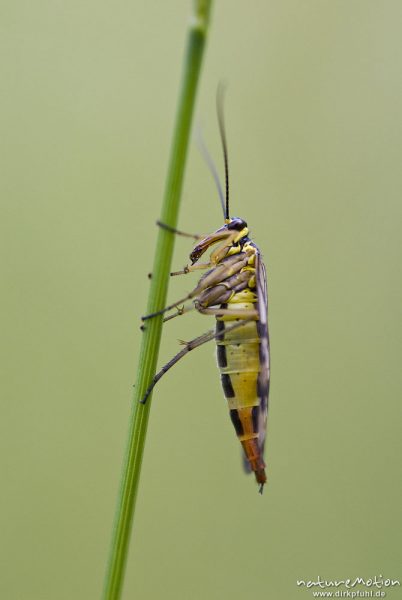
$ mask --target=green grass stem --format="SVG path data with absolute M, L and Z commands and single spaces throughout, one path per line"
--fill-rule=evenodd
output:
M 143 333 L 126 451 L 107 568 L 103 596 L 103 600 L 118 600 L 121 596 L 140 475 L 150 409 L 151 396 L 145 406 L 139 403 L 155 373 L 160 343 L 162 327 L 162 317 L 156 317 L 147 322 Z M 185 60 L 172 143 L 165 190 L 160 220 L 175 228 L 177 224 L 183 178 L 197 88 L 207 33 L 212 0 L 194 0 L 185 55 Z M 159 228 L 147 308 L 147 313 L 155 312 L 165 306 L 175 235 L 165 229 Z

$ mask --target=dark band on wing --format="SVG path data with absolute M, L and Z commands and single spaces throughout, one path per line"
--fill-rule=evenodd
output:
M 269 363 L 269 338 L 267 325 L 261 322 L 262 321 L 257 321 L 256 323 L 258 335 L 260 339 L 259 352 L 259 356 L 260 364 L 265 364 Z
M 268 334 L 266 323 L 261 322 L 261 320 L 258 320 L 257 322 L 256 320 L 257 332 L 260 338 L 265 338 L 269 335 Z M 258 303 L 257 307 L 258 309 L 260 308 L 259 303 Z
M 257 380 L 257 396 L 260 398 L 266 398 L 269 394 L 269 381 L 268 377 L 264 374 L 263 373 L 259 373 Z

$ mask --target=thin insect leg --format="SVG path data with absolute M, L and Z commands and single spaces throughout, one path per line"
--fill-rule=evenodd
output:
M 142 321 L 145 321 L 156 316 L 161 315 L 172 310 L 182 304 L 183 304 L 189 300 L 194 296 L 190 294 L 183 298 L 182 298 L 176 302 L 160 310 L 141 317 Z
M 183 270 L 170 273 L 170 276 L 174 276 L 187 274 L 194 271 L 199 270 L 207 269 L 212 267 L 212 263 L 198 263 L 194 265 L 186 265 Z
M 186 343 L 185 347 L 168 362 L 162 368 L 154 377 L 151 383 L 140 402 L 141 404 L 145 404 L 149 396 L 156 384 L 170 368 L 171 368 L 182 358 L 192 350 L 204 344 L 205 343 L 214 339 L 221 335 L 221 333 L 216 333 L 213 329 L 200 336 Z M 247 319 L 237 323 L 225 329 L 225 334 L 232 330 L 240 327 L 251 320 Z
M 203 239 L 201 238 L 204 237 L 198 234 L 195 234 L 184 232 L 173 227 L 158 220 L 156 223 L 159 227 L 177 235 L 180 235 L 184 237 L 188 237 L 197 240 Z
M 182 307 L 176 306 L 177 312 L 164 318 L 163 321 L 164 323 L 172 319 L 187 313 L 193 310 L 195 310 L 195 306 L 192 304 L 187 306 L 183 305 Z M 145 331 L 145 326 L 143 323 L 140 327 L 141 331 Z
M 174 272 L 170 272 L 169 275 L 171 276 L 175 276 L 187 274 L 193 272 L 200 270 L 204 270 L 213 267 L 212 263 L 208 262 L 209 263 L 198 263 L 194 265 L 186 265 L 182 270 Z M 152 273 L 148 273 L 148 278 L 152 280 Z
M 177 306 L 186 302 L 196 297 L 204 290 L 213 285 L 215 285 L 235 273 L 239 272 L 247 263 L 248 257 L 237 255 L 228 258 L 226 263 L 222 263 L 216 266 L 211 273 L 206 273 L 200 280 L 197 286 L 186 296 L 160 310 L 142 317 L 143 321 L 147 320 L 156 316 L 161 315 L 171 310 Z
M 192 340 L 178 353 L 167 363 L 163 366 L 161 370 L 155 375 L 152 382 L 146 391 L 143 398 L 140 401 L 140 403 L 145 404 L 156 383 L 160 380 L 162 376 L 182 358 L 189 352 L 193 349 L 215 338 L 215 331 L 210 331 L 200 336 Z
M 259 319 L 259 314 L 257 310 L 238 310 L 238 311 L 226 309 L 210 307 L 204 308 L 197 306 L 195 307 L 200 313 L 209 315 L 213 315 L 217 317 L 224 316 L 230 316 L 236 319 L 257 320 Z
M 193 310 L 195 310 L 195 307 L 192 303 L 191 305 L 185 306 L 185 305 L 180 308 L 181 307 L 176 307 L 177 311 L 175 314 L 168 316 L 163 319 L 163 322 L 166 322 L 172 319 L 187 313 Z

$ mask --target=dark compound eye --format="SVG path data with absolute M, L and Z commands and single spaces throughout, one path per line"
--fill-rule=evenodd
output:
M 233 217 L 227 227 L 229 230 L 233 230 L 240 231 L 247 227 L 247 223 L 242 219 L 237 217 Z

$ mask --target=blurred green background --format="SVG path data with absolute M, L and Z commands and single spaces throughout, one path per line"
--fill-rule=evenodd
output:
M 123 598 L 186 600 L 238 600 L 251 597 L 293 600 L 312 597 L 311 591 L 297 588 L 296 579 L 382 576 L 402 579 L 400 556 L 401 506 L 401 300 L 400 235 L 402 176 L 402 6 L 399 0 L 294 0 L 245 2 L 222 0 L 215 3 L 196 110 L 219 170 L 223 171 L 215 112 L 215 92 L 221 77 L 228 82 L 226 101 L 233 213 L 247 220 L 268 268 L 272 357 L 272 381 L 267 459 L 270 482 L 261 498 L 253 480 L 242 473 L 239 445 L 228 417 L 211 343 L 189 356 L 160 383 L 154 398 Z M 181 71 L 190 2 L 20 1 L 3 0 L 0 7 L 2 108 L 1 113 L 2 377 L 0 457 L 2 462 L 0 599 L 10 600 L 79 600 L 100 598 L 124 450 L 140 338 L 139 319 L 144 310 Z M 212 178 L 192 142 L 186 173 L 179 227 L 204 233 L 221 226 L 222 214 Z M 178 339 L 188 339 L 210 328 L 213 320 L 193 314 L 166 324 L 159 365 L 176 353 Z M 173 267 L 182 268 L 192 247 L 188 240 L 178 239 Z M 173 279 L 168 298 L 180 298 L 197 279 Z M 400 587 L 388 592 L 388 598 L 402 598 Z

